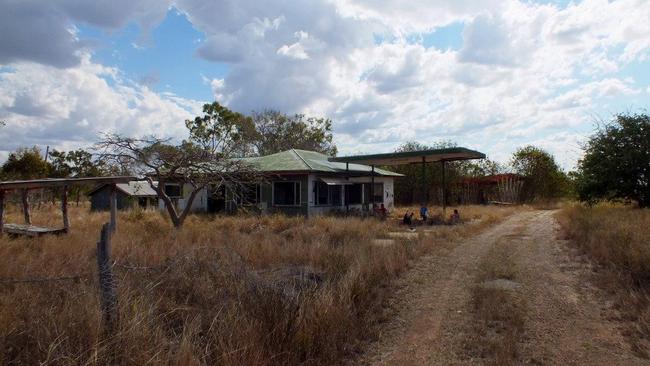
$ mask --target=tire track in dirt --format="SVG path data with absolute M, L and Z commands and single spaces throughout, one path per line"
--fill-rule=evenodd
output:
M 529 211 L 518 214 L 474 237 L 458 243 L 445 254 L 437 253 L 423 257 L 414 267 L 397 281 L 395 293 L 388 302 L 387 321 L 381 325 L 376 341 L 368 345 L 356 363 L 366 365 L 437 365 L 490 363 L 490 359 L 472 359 L 463 348 L 463 340 L 470 335 L 472 318 L 470 300 L 478 263 L 499 240 L 511 240 L 516 248 L 516 258 L 521 272 L 518 279 L 522 282 L 522 292 L 528 301 L 525 339 L 521 340 L 521 363 L 539 365 L 648 365 L 648 361 L 636 357 L 630 350 L 613 321 L 607 320 L 612 310 L 606 307 L 598 290 L 588 282 L 590 266 L 575 261 L 569 254 L 567 243 L 557 238 L 558 226 L 553 216 L 555 211 Z
M 522 344 L 522 361 L 529 364 L 554 365 L 649 365 L 650 361 L 639 358 L 633 354 L 618 328 L 617 322 L 610 320 L 614 310 L 608 307 L 603 295 L 597 288 L 590 283 L 591 267 L 586 261 L 580 262 L 570 255 L 570 249 L 567 242 L 558 238 L 559 226 L 554 218 L 554 211 L 544 211 L 536 216 L 526 231 L 527 240 L 522 242 L 520 252 L 521 267 L 527 269 L 520 274 L 524 285 L 524 293 L 529 303 L 529 311 L 526 327 L 527 340 Z
M 456 358 L 453 350 L 452 339 L 447 333 L 449 329 L 444 323 L 461 323 L 462 317 L 466 316 L 464 310 L 470 296 L 470 290 L 477 265 L 482 258 L 497 240 L 523 227 L 535 214 L 530 211 L 510 217 L 500 224 L 472 238 L 464 240 L 458 244 L 446 255 L 436 253 L 424 257 L 406 274 L 398 280 L 398 289 L 389 304 L 392 313 L 390 320 L 382 326 L 377 342 L 371 344 L 363 358 L 359 360 L 359 364 L 388 365 L 405 365 L 446 364 L 453 363 Z

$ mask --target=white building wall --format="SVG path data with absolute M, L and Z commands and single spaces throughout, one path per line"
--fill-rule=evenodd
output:
M 194 212 L 207 212 L 207 203 L 208 193 L 207 188 L 202 188 L 197 194 L 192 204 L 191 211 Z M 179 199 L 178 206 L 181 210 L 185 209 L 188 198 L 193 189 L 192 184 L 185 184 L 183 188 L 183 198 Z
M 383 202 L 386 208 L 390 210 L 394 208 L 394 177 L 375 177 L 375 183 L 383 183 L 383 190 L 384 188 L 383 197 Z M 357 177 L 355 178 L 350 178 L 350 181 L 357 183 L 371 183 L 371 177 Z
M 333 210 L 345 208 L 344 201 L 346 185 L 342 187 L 341 201 L 338 206 L 316 206 L 316 200 L 315 193 L 313 189 L 314 182 L 319 180 L 319 176 L 311 173 L 308 177 L 308 197 L 309 215 L 319 215 L 326 214 Z M 394 207 L 394 177 L 375 177 L 375 183 L 383 183 L 384 188 L 383 197 L 385 207 L 391 211 Z M 192 205 L 192 212 L 207 212 L 208 189 L 204 187 L 197 195 Z M 177 210 L 183 210 L 192 188 L 190 184 L 185 184 L 183 188 L 183 198 L 178 199 L 177 206 Z M 350 179 L 351 182 L 358 183 L 371 183 L 370 177 L 356 177 Z M 350 208 L 359 210 L 363 209 L 363 204 L 349 205 Z M 165 206 L 163 201 L 159 199 L 159 208 L 164 210 Z
M 192 204 L 191 212 L 207 212 L 207 204 L 208 192 L 207 188 L 203 188 L 202 190 L 198 192 Z M 185 209 L 187 200 L 193 188 L 192 188 L 191 184 L 185 184 L 182 189 L 183 197 L 178 199 L 177 198 L 177 203 L 176 208 L 180 211 Z M 159 200 L 159 207 L 161 210 L 165 209 L 165 203 L 161 200 Z
M 344 200 L 346 187 L 344 184 L 339 206 L 316 206 L 316 200 L 315 193 L 313 189 L 314 182 L 319 180 L 319 176 L 315 174 L 310 174 L 308 177 L 308 182 L 309 186 L 308 193 L 309 215 L 319 215 L 326 214 L 337 209 L 345 209 Z M 394 177 L 375 177 L 375 183 L 383 183 L 384 192 L 383 193 L 383 203 L 388 210 L 392 210 L 394 207 Z M 356 177 L 348 179 L 354 183 L 371 183 L 371 177 Z M 360 210 L 364 209 L 362 204 L 357 204 L 355 205 L 349 205 L 350 209 Z M 361 197 L 365 197 L 364 193 Z

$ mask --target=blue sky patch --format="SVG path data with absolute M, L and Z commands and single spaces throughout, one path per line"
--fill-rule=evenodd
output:
M 463 44 L 462 32 L 464 28 L 464 23 L 460 22 L 455 22 L 443 27 L 437 28 L 433 33 L 424 34 L 421 36 L 422 44 L 425 48 L 429 48 L 433 47 L 442 50 L 459 50 Z
M 132 23 L 123 29 L 115 32 L 106 32 L 87 26 L 79 26 L 79 38 L 89 38 L 94 46 L 93 59 L 105 65 L 119 68 L 126 77 L 157 92 L 170 92 L 191 99 L 209 101 L 214 99 L 210 86 L 203 81 L 203 77 L 209 79 L 225 77 L 229 69 L 228 64 L 205 61 L 196 55 L 196 50 L 204 39 L 204 34 L 196 30 L 183 14 L 171 8 L 164 21 L 153 30 L 149 36 L 143 35 L 138 26 Z

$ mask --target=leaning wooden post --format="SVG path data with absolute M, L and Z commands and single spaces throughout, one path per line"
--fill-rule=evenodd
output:
M 66 232 L 70 231 L 69 230 L 69 226 L 68 207 L 68 187 L 66 184 L 63 188 L 61 203 L 61 207 L 63 220 L 63 227 Z
M 24 216 L 25 224 L 30 225 L 32 224 L 30 212 L 29 207 L 29 201 L 28 190 L 26 189 L 21 190 L 22 198 L 23 212 Z
M 111 262 L 111 243 L 112 227 L 110 223 L 105 223 L 102 228 L 101 233 L 100 240 L 97 244 L 97 257 L 101 304 L 105 330 L 107 334 L 112 334 L 118 324 L 118 303 L 112 269 Z
M 446 161 L 442 159 L 441 163 L 442 169 L 442 203 L 443 217 L 443 221 L 446 217 L 446 174 L 445 170 L 446 166 Z
M 344 197 L 346 209 L 346 213 L 349 213 L 349 190 L 347 185 L 343 187 L 344 189 Z M 346 181 L 349 181 L 349 162 L 346 162 Z
M 428 192 L 426 182 L 426 157 L 422 155 L 421 170 L 422 178 L 421 182 L 422 194 L 421 203 L 422 201 L 421 207 L 426 207 L 428 204 Z
M 117 193 L 116 184 L 112 184 L 111 186 L 110 199 L 110 221 L 111 229 L 114 233 L 115 232 L 117 228 Z
M 0 236 L 2 236 L 4 231 L 4 204 L 5 192 L 4 190 L 0 190 Z
M 375 177 L 374 179 L 375 173 L 375 166 L 371 164 L 371 178 L 370 197 L 371 195 L 370 204 L 371 204 L 370 211 L 370 215 L 374 216 L 375 214 L 375 198 L 374 194 L 375 184 Z

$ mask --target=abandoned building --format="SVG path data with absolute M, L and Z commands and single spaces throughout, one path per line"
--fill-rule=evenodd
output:
M 117 194 L 117 209 L 120 210 L 138 207 L 146 209 L 149 208 L 154 208 L 158 206 L 157 194 L 146 181 L 131 181 L 127 183 L 120 183 L 116 184 Z M 103 184 L 97 186 L 88 193 L 91 203 L 91 210 L 95 211 L 104 210 L 109 210 L 110 206 L 110 202 L 111 188 L 110 184 Z
M 215 191 L 206 188 L 196 196 L 192 206 L 192 211 L 196 212 L 217 213 L 222 212 L 231 213 L 241 209 L 245 209 L 269 214 L 278 213 L 309 216 L 341 211 L 368 211 L 372 202 L 378 205 L 383 204 L 390 210 L 393 206 L 393 196 L 394 178 L 402 175 L 367 165 L 336 162 L 330 162 L 328 156 L 314 151 L 292 149 L 271 155 L 245 159 L 267 177 L 263 184 L 252 184 L 236 193 L 221 186 Z M 185 202 L 191 190 L 189 185 L 183 186 L 177 183 L 165 183 L 165 191 L 181 210 L 185 207 Z M 164 209 L 164 203 L 160 201 L 160 207 Z

